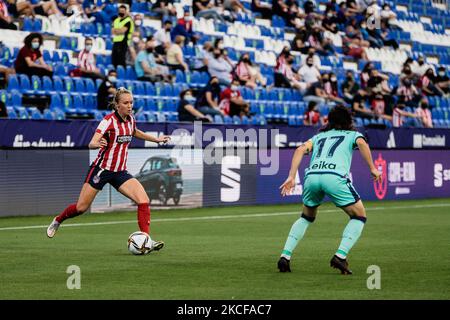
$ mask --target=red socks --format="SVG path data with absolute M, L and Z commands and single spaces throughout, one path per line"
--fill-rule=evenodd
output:
M 55 218 L 56 221 L 60 223 L 69 218 L 72 218 L 79 215 L 83 213 L 84 212 L 78 212 L 76 208 L 76 204 L 71 204 L 59 215 Z
M 149 203 L 141 203 L 143 204 L 138 204 L 138 208 L 137 213 L 138 223 L 140 230 L 141 231 L 146 233 L 149 234 L 150 224 L 150 212 Z

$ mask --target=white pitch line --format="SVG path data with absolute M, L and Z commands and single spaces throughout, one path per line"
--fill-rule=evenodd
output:
M 291 211 L 287 212 L 264 213 L 256 214 L 229 215 L 213 216 L 194 217 L 176 218 L 160 218 L 152 219 L 152 222 L 168 222 L 185 221 L 208 220 L 220 220 L 225 219 L 246 218 L 263 217 L 278 216 L 300 214 L 300 211 Z M 381 207 L 367 207 L 365 211 L 397 210 L 400 209 L 416 209 L 440 207 L 450 207 L 450 203 L 441 203 L 439 204 L 419 205 L 403 206 Z M 80 223 L 64 224 L 60 227 L 70 227 L 89 226 L 108 225 L 125 224 L 136 223 L 136 220 L 124 220 L 120 221 L 95 222 L 91 223 Z M 35 225 L 33 226 L 26 226 L 8 227 L 0 228 L 0 231 L 17 230 L 48 228 L 48 225 Z M 320 212 L 341 212 L 341 209 L 326 209 L 324 210 L 320 210 Z

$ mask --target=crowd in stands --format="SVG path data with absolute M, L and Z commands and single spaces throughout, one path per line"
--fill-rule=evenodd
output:
M 69 73 L 71 77 L 84 77 L 102 81 L 98 88 L 97 109 L 104 110 L 116 89 L 118 67 L 132 66 L 139 81 L 155 83 L 174 83 L 176 73 L 207 72 L 211 78 L 203 88 L 190 88 L 182 91 L 179 96 L 178 117 L 179 121 L 200 121 L 214 122 L 216 118 L 225 116 L 252 117 L 250 103 L 243 98 L 241 91 L 244 87 L 253 90 L 260 88 L 269 91 L 274 88 L 286 88 L 298 90 L 307 106 L 303 120 L 303 125 L 320 125 L 327 122 L 325 110 L 337 104 L 347 105 L 360 119 L 385 119 L 397 127 L 404 126 L 432 127 L 429 97 L 449 97 L 450 83 L 445 66 L 436 67 L 427 63 L 424 55 L 417 59 L 409 58 L 404 62 L 398 83 L 389 82 L 389 74 L 384 73 L 368 58 L 367 49 L 388 47 L 399 49 L 399 43 L 390 37 L 390 31 L 401 29 L 396 23 L 396 14 L 387 3 L 379 5 L 379 1 L 363 0 L 329 1 L 324 11 L 319 11 L 316 1 L 276 0 L 269 2 L 253 0 L 249 9 L 240 0 L 192 0 L 192 7 L 186 5 L 182 12 L 178 12 L 172 1 L 159 1 L 148 2 L 149 8 L 161 22 L 161 28 L 152 34 L 145 34 L 144 27 L 146 16 L 141 13 L 131 14 L 129 0 L 118 4 L 114 1 L 67 0 L 63 1 L 0 0 L 0 28 L 17 30 L 23 17 L 52 16 L 58 19 L 78 19 L 89 22 L 110 24 L 112 41 L 111 60 L 114 68 L 106 71 L 98 68 L 93 50 L 93 39 L 89 37 L 84 38 L 84 47 L 78 54 L 78 64 Z M 286 27 L 291 29 L 295 34 L 291 42 L 279 52 L 273 70 L 273 82 L 262 74 L 260 66 L 252 60 L 250 54 L 244 53 L 235 60 L 230 57 L 222 39 L 217 37 L 214 41 L 201 42 L 202 34 L 194 31 L 193 24 L 194 19 L 213 19 L 218 24 L 229 24 L 236 20 L 239 14 L 257 15 L 265 20 L 280 16 Z M 29 76 L 52 77 L 54 71 L 49 61 L 45 60 L 41 49 L 44 39 L 42 34 L 34 32 L 27 35 L 12 67 L 0 65 L 0 73 L 5 75 L 6 81 L 11 74 L 25 74 Z M 345 58 L 357 63 L 364 62 L 364 67 L 359 75 L 350 70 L 339 83 L 336 72 L 321 69 L 323 57 L 342 57 L 342 53 Z M 186 59 L 184 49 L 187 45 L 195 47 L 195 59 Z M 334 40 L 337 36 L 342 42 L 342 52 L 337 50 Z M 375 13 L 381 18 L 376 21 L 372 19 Z

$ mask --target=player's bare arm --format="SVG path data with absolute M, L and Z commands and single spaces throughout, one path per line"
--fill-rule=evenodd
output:
M 313 145 L 311 140 L 309 140 L 297 148 L 295 152 L 292 160 L 291 167 L 288 178 L 285 181 L 280 187 L 282 196 L 286 196 L 286 195 L 290 194 L 295 186 L 295 177 L 299 166 L 301 162 L 304 155 L 308 154 L 312 151 Z
M 357 144 L 361 154 L 363 158 L 368 165 L 372 176 L 375 181 L 381 180 L 381 174 L 375 166 L 373 162 L 373 161 L 369 145 L 367 143 L 364 139 L 360 138 L 359 137 L 356 141 L 356 145 Z
M 136 129 L 134 135 L 136 138 L 152 142 L 161 143 L 161 142 L 165 143 L 169 141 L 170 140 L 170 136 L 168 136 L 164 135 L 160 137 L 156 137 L 146 133 L 138 129 Z
M 96 132 L 93 136 L 88 146 L 91 149 L 96 149 L 100 148 L 105 147 L 107 146 L 107 142 L 106 140 L 101 133 Z

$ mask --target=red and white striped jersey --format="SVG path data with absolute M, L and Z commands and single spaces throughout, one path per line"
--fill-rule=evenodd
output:
M 404 121 L 404 116 L 399 112 L 401 112 L 399 108 L 394 108 L 392 118 L 393 127 L 400 127 L 402 126 Z
M 95 62 L 94 54 L 85 50 L 83 50 L 79 53 L 78 58 L 78 66 L 79 68 L 83 68 L 89 71 L 93 71 L 96 69 Z
M 416 108 L 415 112 L 421 119 L 424 126 L 428 128 L 432 128 L 433 127 L 432 116 L 431 111 L 428 109 L 424 109 L 420 107 L 419 107 L 417 108 Z
M 131 142 L 136 129 L 136 122 L 134 116 L 129 116 L 127 120 L 123 120 L 117 112 L 113 112 L 113 113 L 106 115 L 99 125 L 96 130 L 97 133 L 101 133 L 108 143 L 106 147 L 101 148 L 96 159 L 92 164 L 94 166 L 99 166 L 103 169 L 115 172 L 126 170 L 126 166 L 128 154 L 128 148 Z

